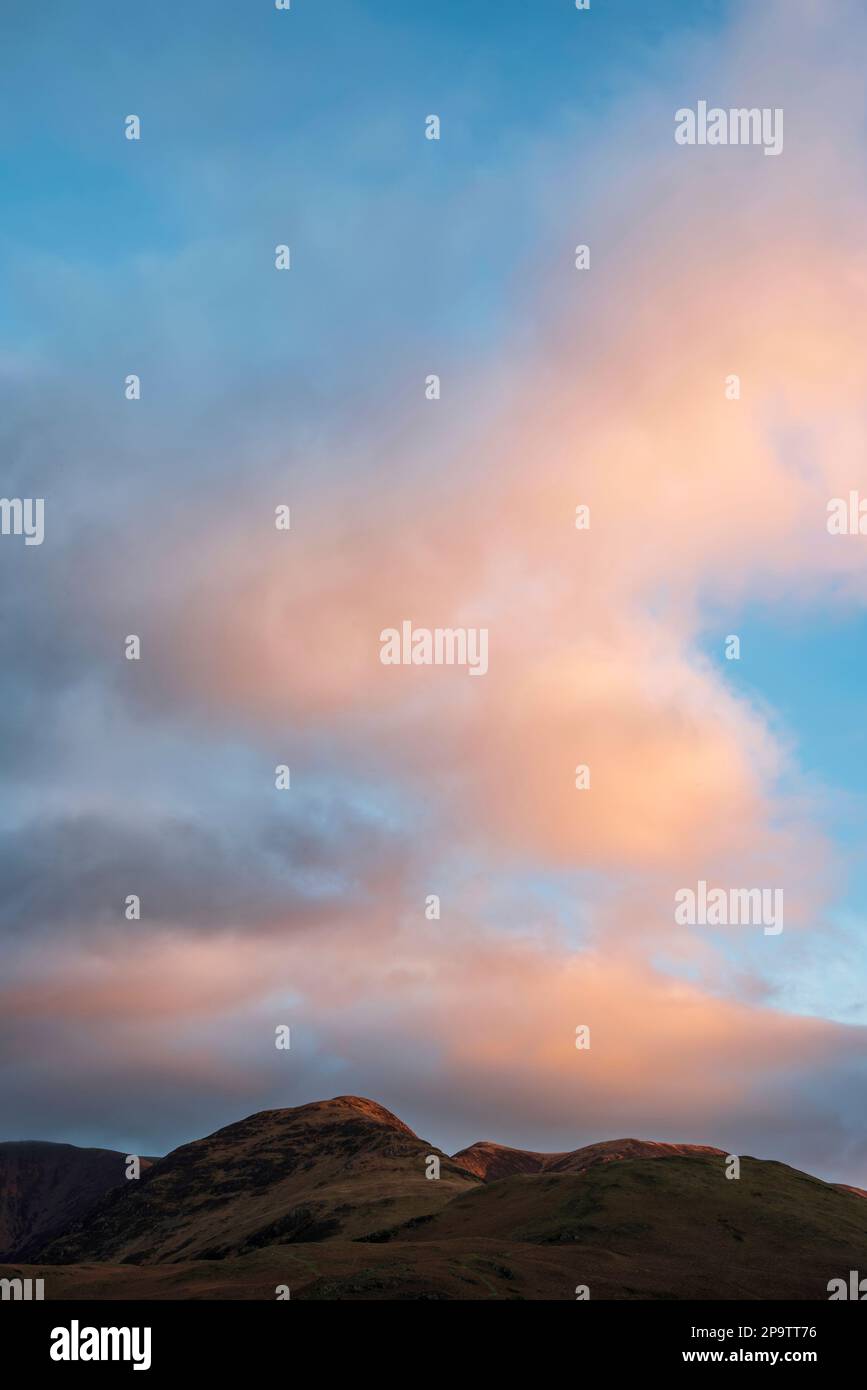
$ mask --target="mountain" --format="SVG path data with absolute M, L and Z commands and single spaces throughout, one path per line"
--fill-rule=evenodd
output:
M 867 1190 L 857 1187 L 851 1186 L 844 1184 L 832 1184 L 836 1189 L 840 1191 L 852 1193 L 862 1197 L 867 1198 Z
M 370 1237 L 383 1229 L 435 1212 L 457 1194 L 476 1185 L 479 1180 L 413 1133 L 403 1122 L 379 1104 L 352 1095 L 293 1108 L 258 1113 L 180 1148 L 155 1163 L 139 1182 L 107 1195 L 82 1223 L 76 1223 L 39 1253 L 51 1263 L 107 1260 L 117 1263 L 146 1263 L 196 1259 L 222 1259 L 273 1244 L 314 1244 L 326 1239 Z M 425 1178 L 427 1159 L 432 1153 L 440 1159 L 441 1177 L 436 1181 Z
M 624 1139 L 601 1142 L 563 1153 L 540 1153 L 514 1149 L 488 1141 L 480 1141 L 454 1155 L 454 1161 L 486 1182 L 513 1175 L 564 1172 L 579 1173 L 597 1164 L 633 1159 L 647 1159 L 677 1156 L 713 1155 L 724 1156 L 725 1151 L 707 1146 Z
M 108 1190 L 125 1186 L 126 1155 L 109 1150 L 38 1141 L 0 1142 L 0 1259 L 23 1258 L 46 1242 L 52 1235 L 79 1220 Z M 146 1169 L 152 1160 L 142 1159 L 142 1170 Z
M 727 1178 L 726 1151 L 711 1146 L 622 1139 L 550 1155 L 481 1141 L 450 1158 L 414 1134 L 402 1121 L 374 1101 L 347 1097 L 256 1114 L 156 1160 L 138 1181 L 123 1181 L 96 1198 L 82 1217 L 73 1202 L 67 1226 L 57 1229 L 57 1209 L 45 1215 L 46 1239 L 40 1249 L 35 1235 L 42 1187 L 26 1194 L 35 1215 L 15 1258 L 28 1264 L 0 1266 L 0 1278 L 44 1277 L 47 1299 L 273 1299 L 281 1286 L 302 1300 L 520 1299 L 575 1300 L 577 1287 L 587 1285 L 592 1299 L 826 1299 L 828 1281 L 862 1267 L 867 1246 L 867 1203 L 858 1191 L 835 1186 L 776 1162 L 741 1156 L 739 1179 Z M 427 1178 L 431 1154 L 440 1160 L 440 1178 Z
M 541 1172 L 548 1161 L 564 1158 L 569 1154 L 547 1154 L 515 1149 L 489 1141 L 479 1141 L 453 1155 L 455 1162 L 485 1182 L 518 1174 L 531 1174 Z

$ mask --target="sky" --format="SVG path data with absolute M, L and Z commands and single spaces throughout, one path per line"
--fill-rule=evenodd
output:
M 867 669 L 867 536 L 828 533 L 828 500 L 867 490 L 865 9 L 857 0 L 675 3 L 547 0 L 296 0 L 282 13 L 266 1 L 19 6 L 0 0 L 0 489 L 6 498 L 45 498 L 44 543 L 0 534 L 0 1134 L 159 1153 L 252 1112 L 350 1093 L 373 1097 L 449 1152 L 481 1138 L 555 1152 L 619 1136 L 711 1144 L 867 1187 L 867 1024 L 864 687 Z M 784 149 L 676 143 L 675 112 L 698 104 L 783 110 Z M 700 883 L 783 891 L 785 929 L 677 923 L 674 895 Z M 487 630 L 489 669 L 381 663 L 381 632 L 402 624 Z

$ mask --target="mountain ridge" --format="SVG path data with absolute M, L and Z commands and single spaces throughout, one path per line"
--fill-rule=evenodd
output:
M 157 1158 L 137 1180 L 117 1181 L 121 1154 L 34 1142 L 52 1162 L 69 1162 L 60 1202 L 1 1257 L 25 1262 L 33 1277 L 46 1278 L 47 1298 L 272 1298 L 282 1284 L 302 1299 L 571 1298 L 581 1282 L 603 1298 L 826 1298 L 827 1280 L 855 1267 L 867 1246 L 867 1205 L 862 1192 L 826 1182 L 777 1162 L 740 1155 L 740 1178 L 729 1180 L 726 1149 L 625 1137 L 549 1154 L 480 1140 L 450 1156 L 420 1137 L 394 1113 L 364 1097 L 343 1095 L 294 1107 L 256 1112 Z M 90 1160 L 112 1181 L 95 1199 L 86 1171 Z M 20 1170 L 10 1192 L 0 1191 L 0 1212 L 21 1197 Z M 23 1277 L 24 1270 L 7 1265 L 0 1277 Z M 37 1181 L 29 1207 L 47 1192 Z M 82 1211 L 72 1200 L 79 1177 Z
M 581 1172 L 599 1163 L 614 1162 L 630 1159 L 699 1155 L 726 1156 L 725 1150 L 711 1146 L 625 1138 L 618 1140 L 601 1141 L 569 1151 L 547 1153 L 516 1149 L 489 1141 L 479 1141 L 451 1156 L 485 1181 L 521 1173 Z

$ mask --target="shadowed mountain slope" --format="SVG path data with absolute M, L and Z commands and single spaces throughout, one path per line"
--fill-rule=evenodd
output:
M 106 1192 L 126 1185 L 126 1155 L 110 1150 L 39 1141 L 0 1142 L 0 1258 L 26 1258 L 54 1234 L 81 1219 Z M 141 1159 L 143 1171 L 150 1165 L 151 1159 Z

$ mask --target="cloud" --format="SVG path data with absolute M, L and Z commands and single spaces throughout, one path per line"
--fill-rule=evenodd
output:
M 64 950 L 37 979 L 3 989 L 4 1028 L 27 1040 L 24 1066 L 4 1072 L 1 1083 L 6 1100 L 42 1073 L 42 1093 L 56 1096 L 52 1059 L 69 1051 L 64 1085 L 88 1093 L 87 1111 L 104 1117 L 106 1103 L 118 1106 L 117 1128 L 149 1134 L 152 1148 L 192 1135 L 175 1112 L 177 1095 L 197 1096 L 191 1114 L 231 1118 L 231 1106 L 290 1104 L 348 1089 L 376 1093 L 431 1138 L 455 1148 L 480 1136 L 552 1151 L 623 1134 L 710 1143 L 821 1170 L 843 1181 L 859 1177 L 857 1099 L 864 1096 L 867 1049 L 865 1031 L 742 1004 L 668 976 L 626 953 L 567 950 L 562 939 L 525 936 L 510 940 L 458 920 L 387 932 L 375 946 L 368 937 L 325 934 L 316 951 L 292 937 L 261 942 L 250 952 L 246 935 L 214 941 L 130 939 L 113 960 L 73 957 Z M 293 1027 L 293 1051 L 277 1054 L 272 1041 L 278 1022 Z M 590 1027 L 590 1049 L 575 1049 L 576 1026 Z
M 396 858 L 405 871 L 412 855 L 401 833 L 344 801 L 307 795 L 301 805 L 286 806 L 274 791 L 274 814 L 261 813 L 257 824 L 231 824 L 230 829 L 212 827 L 195 820 L 170 817 L 120 820 L 92 814 L 50 822 L 27 824 L 0 835 L 0 877 L 4 885 L 0 930 L 14 941 L 25 930 L 31 943 L 36 937 L 81 935 L 90 946 L 146 932 L 148 939 L 163 931 L 214 935 L 243 928 L 251 939 L 269 931 L 305 930 L 323 922 L 354 921 L 384 891 L 397 891 L 401 875 Z M 140 898 L 142 927 L 126 921 L 125 908 L 129 893 Z
M 187 1137 L 195 1119 L 351 1089 L 372 1094 L 427 1130 L 555 1148 L 621 1133 L 755 1147 L 857 1180 L 855 1129 L 865 1031 L 783 1013 L 761 1003 L 793 957 L 728 938 L 677 934 L 670 911 L 674 889 L 700 879 L 785 885 L 787 930 L 822 931 L 833 855 L 816 797 L 773 715 L 748 694 L 737 663 L 712 663 L 748 597 L 784 605 L 864 603 L 861 552 L 825 531 L 826 500 L 862 486 L 867 365 L 860 333 L 867 307 L 860 79 L 846 27 L 809 5 L 746 18 L 723 45 L 690 46 L 663 83 L 647 86 L 591 154 L 593 203 L 562 187 L 578 161 L 576 135 L 521 151 L 497 178 L 497 215 L 505 229 L 515 187 L 540 200 L 542 232 L 513 282 L 506 340 L 476 364 L 443 334 L 443 400 L 423 401 L 424 358 L 415 339 L 399 362 L 388 331 L 372 332 L 363 365 L 346 350 L 333 417 L 321 424 L 327 390 L 317 381 L 290 426 L 282 382 L 262 366 L 283 330 L 273 322 L 245 364 L 248 318 L 207 362 L 215 375 L 186 404 L 183 370 L 159 417 L 106 414 L 101 441 L 72 382 L 38 450 L 29 413 L 17 416 L 15 478 L 47 484 L 47 544 L 23 566 L 5 553 L 4 628 L 20 660 L 3 674 L 19 803 L 4 807 L 0 871 L 8 890 L 2 925 L 25 933 L 0 1002 L 7 1032 L 30 1060 L 4 1081 L 10 1114 L 36 1115 L 27 1088 L 68 1123 L 94 1127 L 155 1125 L 160 1144 Z M 136 261 L 132 303 L 153 299 L 141 351 L 169 342 L 167 376 L 208 350 L 212 289 L 274 199 L 272 157 L 256 163 L 261 197 L 202 261 L 203 241 Z M 786 151 L 680 149 L 670 137 L 674 110 L 698 82 L 738 103 L 786 104 Z M 490 672 L 381 666 L 378 634 L 408 617 L 418 626 L 487 626 Z M 389 282 L 389 262 L 418 227 L 408 214 L 358 281 L 346 261 L 340 273 L 364 313 Z M 540 905 L 561 872 L 589 875 L 574 906 L 583 941 L 554 928 Z M 537 877 L 517 926 L 493 929 L 500 877 L 515 869 Z M 255 319 L 274 292 L 248 268 L 217 317 L 224 327 L 249 290 Z M 93 272 L 62 267 L 62 313 L 95 295 Z M 299 1030 L 298 1051 L 278 1074 L 271 1039 L 287 1008 Z M 327 362 L 347 306 L 338 296 L 310 361 Z M 294 785 L 285 809 L 273 807 L 273 766 L 290 761 Z M 141 891 L 146 916 L 132 931 L 120 920 L 125 894 Z M 396 189 L 352 223 L 363 233 L 402 198 Z M 94 317 L 110 338 L 121 267 Z M 593 244 L 590 273 L 572 270 L 571 245 L 586 235 Z M 425 300 L 422 269 L 401 269 L 413 306 Z M 424 895 L 440 891 L 447 909 L 438 924 L 422 917 Z M 144 465 L 112 481 L 115 447 Z M 127 632 L 142 636 L 142 662 L 122 660 Z M 292 531 L 274 530 L 274 506 L 292 504 Z M 591 1024 L 592 1051 L 575 1052 L 574 1027 Z M 575 790 L 576 764 L 591 766 L 591 791 Z M 590 506 L 590 530 L 574 528 L 576 505 Z M 298 308 L 329 275 L 321 262 Z M 729 374 L 741 378 L 740 400 L 725 397 Z

